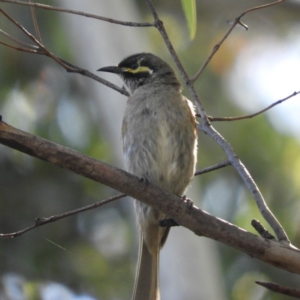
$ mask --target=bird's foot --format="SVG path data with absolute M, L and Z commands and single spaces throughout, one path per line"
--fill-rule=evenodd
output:
M 143 182 L 147 185 L 149 182 L 148 178 L 146 176 L 142 176 L 139 178 L 139 182 Z
M 174 219 L 170 218 L 168 219 L 164 219 L 159 221 L 159 225 L 162 227 L 171 227 L 180 226 Z
M 187 195 L 184 195 L 181 197 L 182 199 L 186 204 L 186 212 L 188 212 L 193 206 L 193 201 L 190 199 L 185 196 Z

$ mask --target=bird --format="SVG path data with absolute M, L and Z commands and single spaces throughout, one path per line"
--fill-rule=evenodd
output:
M 194 174 L 197 157 L 197 140 L 195 109 L 191 101 L 182 95 L 182 87 L 172 67 L 166 62 L 154 54 L 144 52 L 131 55 L 125 58 L 116 66 L 101 67 L 98 71 L 113 73 L 120 76 L 129 95 L 127 102 L 123 119 L 122 132 L 123 151 L 128 172 L 132 173 L 143 180 L 154 184 L 180 197 L 184 196 L 186 190 Z M 170 227 L 161 227 L 158 222 L 168 218 L 165 214 L 158 210 L 135 199 L 135 210 L 140 229 L 140 238 L 137 268 L 132 300 L 160 300 L 159 277 L 159 253 L 169 234 Z

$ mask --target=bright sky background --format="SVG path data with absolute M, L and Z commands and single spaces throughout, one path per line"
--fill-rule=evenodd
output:
M 289 35 L 279 38 L 272 37 L 268 38 L 264 35 L 252 40 L 240 53 L 235 65 L 229 78 L 229 89 L 234 101 L 249 113 L 252 113 L 264 108 L 272 103 L 300 90 L 300 46 L 299 27 L 292 29 Z M 270 110 L 267 114 L 274 127 L 281 132 L 291 134 L 300 139 L 300 94 Z

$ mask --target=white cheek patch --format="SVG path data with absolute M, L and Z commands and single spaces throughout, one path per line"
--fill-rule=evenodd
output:
M 129 93 L 131 96 L 133 93 L 139 85 L 139 81 L 124 80 L 124 82 L 123 80 L 125 88 Z

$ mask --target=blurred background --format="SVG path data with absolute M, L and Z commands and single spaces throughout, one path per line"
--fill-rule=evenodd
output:
M 17 238 L 0 240 L 0 300 L 91 300 L 98 299 L 115 300 L 131 298 L 138 247 L 137 232 L 132 199 L 122 199 L 91 211 L 46 225 Z M 69 147 L 120 168 L 124 168 L 121 141 L 121 125 L 126 97 L 90 79 L 77 74 L 69 74 L 49 58 L 20 52 L 0 45 L 0 112 L 4 121 L 20 129 Z M 208 114 L 214 116 L 234 116 L 253 113 L 300 89 L 300 1 L 295 0 L 248 14 L 241 20 L 249 26 L 248 32 L 239 26 L 231 34 L 197 82 L 196 88 Z M 161 255 L 161 294 L 163 300 L 198 299 L 269 300 L 290 299 L 284 296 L 271 293 L 255 285 L 256 280 L 274 281 L 280 284 L 299 288 L 300 277 L 264 264 L 215 241 L 197 237 L 185 228 L 173 228 Z M 231 144 L 254 178 L 271 209 L 284 227 L 295 246 L 300 247 L 300 146 L 300 97 L 297 96 L 262 115 L 247 120 L 232 122 L 215 122 L 215 126 Z M 0 233 L 14 232 L 31 225 L 36 217 L 46 217 L 87 205 L 119 193 L 102 185 L 0 145 Z M 94 72 L 100 67 L 116 64 L 127 55 L 144 51 L 153 52 L 174 65 L 158 32 L 153 28 L 130 28 L 74 15 L 37 9 L 36 13 L 44 45 L 55 54 L 74 64 Z M 228 22 L 248 8 L 268 2 L 228 0 L 197 1 L 198 26 L 195 40 L 190 41 L 187 26 L 179 0 L 152 0 L 187 71 L 192 77 L 230 26 Z M 258 211 L 256 204 L 233 168 L 227 168 L 194 178 L 188 193 L 196 206 L 254 233 L 250 223 L 255 217 L 269 229 Z M 84 1 L 54 0 L 40 2 L 126 21 L 153 21 L 146 4 L 140 0 L 88 0 Z M 199 132 L 199 146 L 198 169 L 227 160 L 225 154 L 209 137 Z M 34 30 L 30 8 L 1 2 L 1 7 L 34 34 Z M 0 28 L 24 42 L 29 40 L 1 14 Z M 105 78 L 119 85 L 122 81 L 110 74 L 104 74 Z M 7 42 L 5 37 L 1 35 L 0 40 Z

